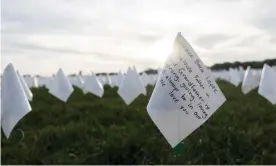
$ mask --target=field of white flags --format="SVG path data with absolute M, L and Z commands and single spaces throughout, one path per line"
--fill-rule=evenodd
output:
M 2 164 L 276 164 L 276 66 L 264 64 L 262 69 L 255 69 L 250 66 L 234 68 L 227 70 L 212 70 L 206 67 L 191 46 L 179 32 L 173 44 L 173 48 L 163 68 L 158 69 L 155 74 L 149 74 L 145 72 L 138 72 L 133 65 L 113 75 L 102 75 L 96 74 L 68 76 L 66 72 L 61 67 L 52 77 L 23 77 L 22 73 L 11 63 L 5 67 L 1 80 L 1 126 L 2 130 L 1 149 Z

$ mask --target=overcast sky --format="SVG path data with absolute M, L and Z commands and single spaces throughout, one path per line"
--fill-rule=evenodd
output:
M 1 0 L 2 45 L 2 70 L 10 61 L 23 74 L 35 74 L 50 75 L 62 67 L 67 74 L 75 73 L 81 70 L 85 73 L 93 72 L 108 72 L 121 70 L 125 71 L 127 67 L 135 65 L 139 71 L 144 69 L 161 67 L 169 51 L 175 36 L 179 31 L 187 39 L 206 65 L 211 65 L 215 63 L 254 60 L 262 60 L 276 57 L 276 0 L 271 0 Z

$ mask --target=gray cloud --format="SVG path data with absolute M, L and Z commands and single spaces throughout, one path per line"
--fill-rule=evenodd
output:
M 2 24 L 3 26 L 2 33 L 7 34 L 33 34 L 38 33 L 36 34 L 47 33 L 64 33 L 70 31 L 72 32 L 77 31 L 82 31 L 76 27 L 83 28 L 87 26 L 93 26 L 93 24 L 86 20 L 82 20 L 80 17 L 79 19 L 71 17 L 67 17 L 62 15 L 56 15 L 49 13 L 42 13 L 41 15 L 37 13 L 39 15 L 31 15 L 24 13 L 11 13 L 7 11 L 7 12 L 4 11 L 2 15 Z
M 271 43 L 276 43 L 276 35 L 275 37 L 271 37 L 270 40 Z
M 243 47 L 246 46 L 250 46 L 255 43 L 257 42 L 257 40 L 262 36 L 258 35 L 254 35 L 249 37 L 244 38 L 240 43 L 239 41 L 236 45 L 235 43 L 235 46 L 239 46 Z
M 271 15 L 269 16 L 265 16 L 262 18 L 260 18 L 254 21 L 254 25 L 258 28 L 266 31 L 271 34 L 276 36 L 276 12 L 271 12 Z
M 54 48 L 43 46 L 37 45 L 33 43 L 29 44 L 31 43 L 24 43 L 14 42 L 12 45 L 15 49 L 12 50 L 18 50 L 16 51 L 20 52 L 24 50 L 35 51 L 43 51 L 55 53 L 70 54 L 80 54 L 84 55 L 89 54 L 89 53 L 82 51 L 71 49 L 65 48 L 67 49 L 63 48 Z
M 5 43 L 5 47 L 2 51 L 3 54 L 22 55 L 22 53 L 32 52 L 35 51 L 37 52 L 50 53 L 46 55 L 49 56 L 52 54 L 56 55 L 58 54 L 60 55 L 65 54 L 69 56 L 68 54 L 71 54 L 80 56 L 80 58 L 85 58 L 88 56 L 92 57 L 95 56 L 98 58 L 105 60 L 113 61 L 113 62 L 117 61 L 131 63 L 135 62 L 137 64 L 150 65 L 156 63 L 150 61 L 137 58 L 133 57 L 119 55 L 115 53 L 113 54 L 108 51 L 109 50 L 97 51 L 86 51 L 67 48 L 56 48 L 38 45 L 33 43 L 24 43 L 12 41 L 6 41 Z M 10 47 L 7 46 L 9 45 Z
M 257 28 L 264 31 L 268 34 L 273 37 L 276 37 L 276 9 L 275 11 L 276 1 L 274 0 L 262 0 L 258 1 L 257 2 L 253 7 L 252 10 L 252 15 L 249 21 L 250 24 L 256 28 Z
M 134 38 L 138 41 L 152 43 L 160 39 L 162 37 L 158 35 L 152 35 L 154 34 L 150 35 L 145 35 L 142 34 L 138 35 Z
M 37 62 L 39 58 L 43 58 L 49 61 L 55 61 L 55 57 L 73 57 L 70 61 L 60 61 L 63 63 L 68 63 L 68 68 L 78 60 L 80 67 L 87 60 L 91 60 L 91 57 L 112 63 L 121 64 L 135 64 L 143 66 L 149 66 L 156 63 L 146 58 L 142 59 L 138 54 L 155 42 L 179 31 L 182 31 L 185 38 L 190 39 L 196 39 L 195 44 L 202 48 L 202 52 L 206 51 L 210 52 L 211 62 L 215 62 L 231 60 L 256 59 L 263 59 L 272 55 L 272 53 L 255 55 L 247 54 L 242 55 L 238 49 L 244 49 L 244 46 L 249 49 L 254 49 L 254 42 L 259 43 L 258 36 L 252 32 L 246 32 L 256 28 L 262 30 L 270 36 L 270 42 L 275 44 L 276 38 L 276 23 L 275 19 L 276 13 L 275 8 L 276 4 L 274 0 L 233 0 L 229 1 L 223 0 L 200 0 L 196 1 L 190 0 L 154 0 L 150 1 L 146 0 L 128 1 L 130 0 L 118 0 L 115 2 L 100 0 L 81 0 L 83 1 L 55 0 L 40 1 L 34 0 L 1 0 L 2 8 L 2 35 L 5 36 L 2 40 L 2 55 L 8 59 L 23 63 L 24 56 L 37 57 Z M 231 45 L 228 47 L 215 47 L 237 37 L 241 38 L 244 36 L 252 36 L 246 38 L 236 45 Z M 59 41 L 58 46 L 51 43 L 51 39 Z M 233 25 L 237 25 L 237 29 L 233 28 L 233 33 L 229 32 Z M 32 64 L 27 57 L 25 63 Z M 269 45 L 266 50 L 274 50 Z M 249 3 L 245 6 L 243 6 L 245 1 Z M 97 66 L 105 68 L 103 64 Z M 252 9 L 246 7 L 253 5 Z M 89 62 L 86 66 L 91 66 Z M 218 23 L 214 24 L 213 20 Z M 152 59 L 157 55 L 153 55 Z
M 200 36 L 200 37 L 196 39 L 195 43 L 200 47 L 207 49 L 211 49 L 218 44 L 222 43 L 234 37 L 232 36 L 231 36 L 223 34 L 212 34 L 208 35 Z
M 267 54 L 265 55 L 269 58 L 275 58 L 275 51 L 259 51 L 253 52 L 255 51 L 244 52 L 238 51 L 234 49 L 232 49 L 230 50 L 218 52 L 213 52 L 209 54 L 204 54 L 203 56 L 207 58 L 214 59 L 216 63 L 230 62 L 241 61 L 252 61 L 252 59 L 256 60 L 256 61 L 260 60 L 260 61 L 264 60 L 262 54 Z

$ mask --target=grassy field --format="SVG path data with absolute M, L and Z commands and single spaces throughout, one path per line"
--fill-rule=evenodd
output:
M 77 88 L 66 104 L 51 96 L 45 88 L 33 89 L 34 99 L 31 103 L 33 110 L 17 124 L 9 140 L 5 138 L 2 131 L 1 150 L 1 158 L 2 164 L 276 164 L 276 107 L 257 94 L 256 90 L 247 95 L 243 95 L 240 89 L 223 82 L 218 82 L 227 99 L 226 103 L 203 125 L 184 140 L 185 148 L 183 152 L 180 156 L 175 156 L 175 152 L 169 145 L 149 117 L 146 111 L 146 107 L 153 88 L 148 86 L 148 96 L 141 95 L 129 106 L 125 105 L 122 99 L 118 96 L 116 88 L 105 87 L 105 92 L 104 97 L 100 99 L 90 94 L 85 95 Z M 19 129 L 23 130 L 25 135 L 24 139 L 20 141 L 21 135 Z

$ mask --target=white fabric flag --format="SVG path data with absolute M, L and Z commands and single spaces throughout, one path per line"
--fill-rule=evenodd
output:
M 174 147 L 206 121 L 225 101 L 226 99 L 217 85 L 209 70 L 207 70 L 205 66 L 188 42 L 178 33 L 173 46 L 173 50 L 171 54 L 168 58 L 160 76 L 157 82 L 147 107 L 148 114 L 172 147 Z
M 111 82 L 112 82 L 114 87 L 118 86 L 117 76 L 116 75 L 112 75 L 110 76 Z
M 238 70 L 236 69 L 234 69 L 230 68 L 229 72 L 230 78 L 229 82 L 235 86 L 237 87 L 241 82 L 242 81 L 241 76 Z
M 258 93 L 274 105 L 275 103 L 276 105 L 276 73 L 271 67 L 266 64 L 265 63 L 262 71 L 261 78 L 261 79 L 258 91 Z
M 47 77 L 43 78 L 44 86 L 49 90 L 53 88 L 54 88 L 54 83 L 55 85 L 54 80 L 55 82 L 54 78 L 55 80 L 55 75 L 51 76 L 53 77 Z
M 114 83 L 113 83 L 110 75 L 108 75 L 106 76 L 107 82 L 107 83 L 109 86 L 113 88 L 114 87 L 115 87 Z
M 28 101 L 32 101 L 33 95 L 31 91 L 26 83 L 24 78 L 20 75 L 19 71 L 17 71 L 18 77 L 22 86 L 26 96 L 27 96 L 28 100 Z
M 248 66 L 245 72 L 245 74 L 242 84 L 241 89 L 242 87 L 242 92 L 245 94 L 249 93 L 249 92 L 258 87 L 259 83 L 260 83 L 260 79 L 259 78 L 253 71 L 250 66 Z
M 37 77 L 38 88 L 39 87 L 45 86 L 46 88 L 46 79 L 42 77 Z
M 71 78 L 70 80 L 71 84 L 77 87 L 82 90 L 84 94 L 85 94 L 88 92 L 84 90 L 84 80 L 81 75 L 77 75 L 77 76 Z
M 31 88 L 32 86 L 32 77 L 24 77 L 24 79 L 28 87 Z
M 144 87 L 147 87 L 148 84 L 150 84 L 150 81 L 148 76 L 144 71 L 140 76 L 140 78 Z
M 70 80 L 71 84 L 81 89 L 83 88 L 84 80 L 80 77 L 82 76 L 77 75 L 77 76 L 71 78 Z
M 1 100 L 2 104 L 1 105 L 1 123 L 3 131 L 6 137 L 9 138 L 10 134 L 14 127 L 19 121 L 24 116 L 31 111 L 31 107 L 26 96 L 23 88 L 20 82 L 20 80 L 12 64 L 9 64 L 5 69 L 4 71 L 1 91 L 2 89 Z
M 150 75 L 147 75 L 148 81 L 148 85 L 154 85 L 156 81 L 157 73 L 156 75 L 152 74 L 148 74 Z
M 107 78 L 106 75 L 101 75 L 100 77 L 99 75 L 99 80 L 102 85 L 104 86 L 108 84 Z
M 67 101 L 69 97 L 72 93 L 74 90 L 71 83 L 70 82 L 68 78 L 60 68 L 57 73 L 54 77 L 50 84 L 49 85 L 49 93 L 50 93 L 59 99 L 65 102 Z
M 140 80 L 139 77 L 135 71 L 134 71 L 129 67 L 127 71 L 126 75 L 123 80 L 121 85 L 120 86 L 118 90 L 118 93 L 128 106 L 135 98 L 136 98 L 141 94 L 145 92 L 145 89 Z
M 157 76 L 158 74 L 158 79 L 160 75 L 161 77 L 162 72 L 162 68 L 158 68 L 157 72 L 158 70 Z
M 26 83 L 29 88 L 37 88 L 38 86 L 38 82 L 36 77 L 24 77 L 24 79 Z
M 82 89 L 82 91 L 85 95 L 86 94 L 89 92 L 85 90 L 84 87 L 84 77 L 80 75 L 79 76 L 78 74 L 77 79 L 80 85 L 79 86 L 80 89 Z
M 276 66 L 272 66 L 272 70 L 273 68 L 275 72 L 276 70 Z
M 32 77 L 32 82 L 33 82 L 31 87 L 36 88 L 38 88 L 38 82 L 37 77 Z
M 230 73 L 229 71 L 224 70 L 217 73 L 218 76 L 216 77 L 221 80 L 223 80 L 227 82 L 231 83 L 230 80 L 231 80 Z
M 244 78 L 245 72 L 242 66 L 240 66 L 239 69 L 240 80 L 242 81 Z
M 36 77 L 36 79 L 38 87 L 40 87 L 44 86 L 48 89 L 47 85 L 50 79 L 52 79 L 52 77 Z
M 143 85 L 141 86 L 136 86 L 140 88 L 141 88 L 142 94 L 145 95 L 146 95 L 146 90 L 145 86 L 144 86 L 139 73 L 137 71 L 135 67 L 136 66 L 133 66 L 133 70 L 130 71 L 134 72 L 135 75 L 137 75 L 137 77 L 139 80 L 140 84 L 137 85 Z
M 89 92 L 99 97 L 102 97 L 104 93 L 104 89 L 102 85 L 95 75 L 95 74 L 90 75 L 92 76 L 88 76 L 84 78 L 84 88 L 83 86 L 84 92 Z
M 119 73 L 117 75 L 113 76 L 114 82 L 114 84 L 118 87 L 120 87 L 122 81 L 124 76 L 120 70 Z

